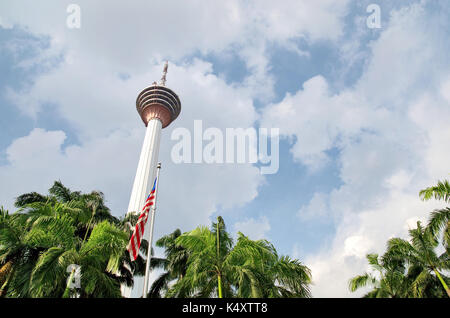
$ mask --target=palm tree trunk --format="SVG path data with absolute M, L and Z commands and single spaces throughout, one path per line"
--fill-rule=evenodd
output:
M 75 272 L 75 267 L 74 270 L 73 268 L 69 277 L 69 280 L 67 282 L 66 288 L 62 297 L 63 298 L 67 298 L 69 297 L 70 287 L 71 283 L 72 283 Z
M 450 290 L 449 288 L 443 279 L 438 271 L 434 268 L 433 269 L 436 275 L 440 281 L 446 291 L 447 294 L 450 299 Z
M 223 298 L 222 295 L 221 276 L 219 272 L 218 277 L 218 298 Z
M 95 215 L 96 211 L 96 210 L 94 207 L 92 215 L 88 223 L 87 228 L 82 244 L 83 244 L 87 237 L 87 233 L 88 234 L 91 223 Z
M 220 260 L 220 247 L 219 228 L 219 217 L 217 220 L 216 230 L 217 240 L 217 261 L 219 264 Z M 218 272 L 218 298 L 222 298 L 222 291 L 221 276 L 219 268 L 217 268 Z

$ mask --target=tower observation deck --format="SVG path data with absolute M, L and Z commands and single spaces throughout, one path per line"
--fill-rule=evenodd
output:
M 178 95 L 170 89 L 161 85 L 152 85 L 141 92 L 138 96 L 136 102 L 136 108 L 144 123 L 147 127 L 149 121 L 153 118 L 158 118 L 162 124 L 162 128 L 166 127 L 177 118 L 181 111 L 181 104 Z

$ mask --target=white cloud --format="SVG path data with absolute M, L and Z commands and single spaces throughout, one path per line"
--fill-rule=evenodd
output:
M 343 257 L 354 256 L 358 258 L 364 258 L 367 253 L 373 245 L 373 244 L 370 239 L 362 235 L 354 235 L 346 238 L 344 242 Z
M 98 2 L 82 0 L 76 2 L 81 7 L 81 29 L 70 29 L 66 27 L 67 7 L 71 1 L 18 1 L 0 3 L 0 11 L 5 13 L 1 22 L 3 26 L 16 25 L 27 28 L 36 34 L 50 35 L 52 46 L 64 49 L 66 54 L 91 61 L 87 66 L 95 70 L 99 67 L 108 67 L 118 72 L 131 73 L 135 75 L 146 73 L 149 62 L 153 63 L 167 58 L 175 62 L 183 61 L 185 57 L 199 52 L 205 54 L 209 53 L 224 54 L 232 50 L 244 61 L 250 74 L 243 82 L 255 98 L 267 99 L 273 95 L 273 79 L 269 74 L 270 66 L 266 46 L 276 44 L 295 50 L 292 40 L 298 38 L 305 38 L 309 41 L 326 40 L 336 41 L 342 33 L 344 17 L 347 11 L 348 0 L 336 2 L 331 0 L 325 0 L 318 2 L 292 0 L 275 3 L 271 1 L 253 1 L 245 2 L 234 0 L 222 2 L 198 0 L 192 1 L 169 1 L 150 2 L 143 0 L 135 0 L 132 5 L 126 6 L 120 1 L 108 1 L 108 5 Z
M 436 50 L 436 46 L 440 40 L 432 37 L 428 32 L 443 33 L 430 24 L 427 20 L 433 17 L 427 16 L 422 4 L 416 3 L 391 12 L 389 21 L 386 28 L 383 28 L 379 38 L 370 44 L 372 56 L 361 78 L 356 86 L 356 90 L 364 94 L 373 106 L 399 110 L 407 106 L 407 101 L 412 100 L 420 90 L 424 80 L 434 80 L 441 70 L 430 67 L 430 63 L 441 63 L 436 57 L 440 56 Z M 411 32 L 417 32 L 412 38 Z
M 234 0 L 223 2 L 213 2 L 201 0 L 189 1 L 156 2 L 150 3 L 143 0 L 136 0 L 131 6 L 123 6 L 122 2 L 117 0 L 109 1 L 108 6 L 91 1 L 81 0 L 77 2 L 81 9 L 81 29 L 75 30 L 66 28 L 67 8 L 71 1 L 43 1 L 38 4 L 31 0 L 20 0 L 1 4 L 2 18 L 2 25 L 12 25 L 17 24 L 28 27 L 39 34 L 50 34 L 58 40 L 69 42 L 74 48 L 94 49 L 102 55 L 115 58 L 123 63 L 132 63 L 141 62 L 154 55 L 164 54 L 172 58 L 182 57 L 195 51 L 223 51 L 231 44 L 245 46 L 247 41 L 258 36 L 270 42 L 284 42 L 292 38 L 305 37 L 313 41 L 325 39 L 336 40 L 342 35 L 343 23 L 342 19 L 347 13 L 348 0 L 337 2 L 330 0 L 315 2 L 304 0 L 289 0 L 278 3 L 266 0 L 245 2 Z M 129 59 L 129 47 L 135 48 L 136 62 Z M 97 40 L 100 33 L 103 41 Z M 110 51 L 114 46 L 115 52 Z
M 440 90 L 440 92 L 443 98 L 450 104 L 450 78 L 448 79 L 442 83 Z
M 427 219 L 424 217 L 420 217 L 414 216 L 412 217 L 407 219 L 405 223 L 404 228 L 405 230 L 409 230 L 417 228 L 417 223 L 420 222 L 421 222 L 422 226 L 425 226 L 427 223 Z
M 371 122 L 383 117 L 383 111 L 370 110 L 362 97 L 352 92 L 344 92 L 334 95 L 329 92 L 328 83 L 320 74 L 310 79 L 303 84 L 303 89 L 292 96 L 288 94 L 280 103 L 269 105 L 264 111 L 262 119 L 262 127 L 280 127 L 280 134 L 289 137 L 296 136 L 291 152 L 295 158 L 313 170 L 317 170 L 327 163 L 328 158 L 325 152 L 335 146 L 339 140 L 345 140 L 359 133 L 364 126 L 373 126 Z
M 35 162 L 45 162 L 52 163 L 52 161 L 56 159 L 55 156 L 59 155 L 60 147 L 66 138 L 65 132 L 59 131 L 47 132 L 42 129 L 35 129 L 27 136 L 16 139 L 6 151 L 7 157 L 11 164 L 18 168 L 24 169 L 31 168 L 35 168 Z
M 138 151 L 139 131 L 135 130 L 130 133 L 116 132 L 107 137 L 88 142 L 82 146 L 73 145 L 63 148 L 63 143 L 66 137 L 63 131 L 48 131 L 38 128 L 31 131 L 29 135 L 15 140 L 7 149 L 8 164 L 0 167 L 1 180 L 9 180 L 1 185 L 1 202 L 11 209 L 13 198 L 25 192 L 35 191 L 45 193 L 55 180 L 61 179 L 63 183 L 75 190 L 90 191 L 94 189 L 104 191 L 107 199 L 116 215 L 121 215 L 123 210 L 124 202 L 129 194 L 126 185 L 131 184 L 133 180 L 128 180 L 130 175 L 133 171 L 132 163 L 135 159 L 134 153 Z M 117 151 L 117 145 L 120 145 L 122 151 Z
M 411 174 L 404 170 L 399 170 L 398 172 L 389 177 L 386 181 L 386 185 L 389 189 L 398 190 L 404 190 L 411 184 L 412 176 Z
M 257 218 L 247 218 L 241 221 L 235 223 L 233 227 L 235 233 L 239 231 L 243 233 L 251 239 L 254 240 L 264 239 L 268 239 L 267 233 L 270 231 L 271 227 L 268 218 L 264 216 Z
M 323 220 L 329 216 L 328 199 L 329 201 L 328 195 L 324 193 L 316 192 L 311 199 L 308 204 L 301 207 L 297 214 L 300 219 L 305 221 L 309 221 L 313 219 L 318 220 L 322 219 Z

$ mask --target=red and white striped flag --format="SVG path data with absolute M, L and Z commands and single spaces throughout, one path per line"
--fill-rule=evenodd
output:
M 146 200 L 145 204 L 139 217 L 127 248 L 129 252 L 131 260 L 135 261 L 138 255 L 141 243 L 144 233 L 145 226 L 148 218 L 150 208 L 155 204 L 155 198 L 156 178 L 154 184 L 154 185 L 152 190 Z

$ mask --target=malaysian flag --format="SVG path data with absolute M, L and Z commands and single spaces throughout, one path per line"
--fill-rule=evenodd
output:
M 150 208 L 155 204 L 155 198 L 156 178 L 153 187 L 149 195 L 146 200 L 145 204 L 139 217 L 127 248 L 129 252 L 131 260 L 135 261 L 138 255 L 139 250 L 143 236 L 145 227 L 148 217 Z

